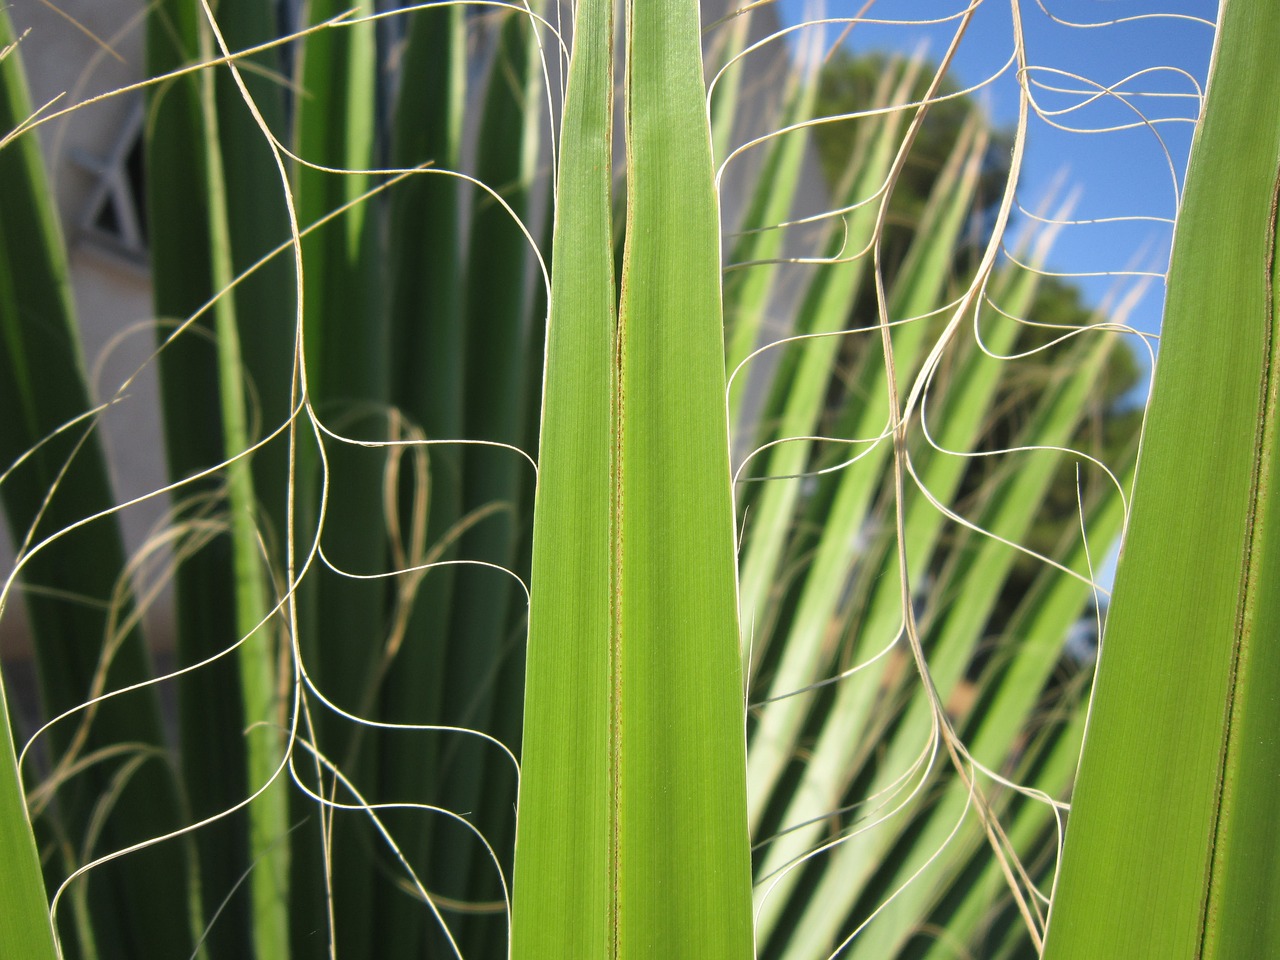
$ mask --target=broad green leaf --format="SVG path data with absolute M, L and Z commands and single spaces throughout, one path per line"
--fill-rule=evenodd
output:
M 751 957 L 750 870 L 745 809 L 745 750 L 737 620 L 733 506 L 730 485 L 720 281 L 719 211 L 713 184 L 696 0 L 630 3 L 627 26 L 627 229 L 619 332 L 615 529 L 614 715 L 616 814 L 617 954 L 624 957 L 697 956 L 709 959 Z
M 1280 555 L 1275 548 L 1276 317 L 1274 304 L 1277 184 L 1280 173 L 1280 98 L 1274 53 L 1280 43 L 1280 10 L 1264 0 L 1227 0 L 1222 4 L 1206 102 L 1193 147 L 1171 264 L 1164 326 L 1128 527 L 1101 654 L 1046 946 L 1046 960 L 1107 957 L 1232 958 L 1275 955 L 1280 852 L 1277 833 L 1262 811 L 1271 806 L 1280 759 L 1275 744 Z
M 0 829 L 0 859 L 6 865 L 0 885 L 0 955 L 39 960 L 54 960 L 57 956 L 36 843 L 28 815 L 22 780 L 17 763 L 9 718 L 8 703 L 0 677 Z M 3 44 L 4 27 L 0 24 L 0 44 Z
M 558 189 L 535 512 L 523 743 L 514 879 L 511 955 L 515 960 L 588 959 L 614 956 L 616 915 L 612 857 L 615 846 L 613 703 L 613 537 L 616 364 L 616 324 L 611 227 L 613 40 L 611 0 L 583 0 L 575 10 L 573 46 L 561 133 Z
M 719 221 L 713 186 L 696 4 L 680 1 L 629 6 L 626 35 L 627 230 L 619 317 L 615 330 L 608 244 L 612 35 L 606 4 L 579 5 L 562 149 L 535 539 L 524 753 L 517 852 L 513 957 L 751 957 L 752 951 L 741 679 L 738 656 L 732 513 L 719 279 Z

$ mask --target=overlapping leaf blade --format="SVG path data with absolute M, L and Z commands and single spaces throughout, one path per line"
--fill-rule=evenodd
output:
M 1202 123 L 1195 138 L 1171 264 L 1167 307 L 1129 524 L 1103 646 L 1045 954 L 1050 960 L 1116 955 L 1160 957 L 1236 957 L 1274 953 L 1277 835 L 1256 813 L 1274 791 L 1276 708 L 1276 569 L 1274 499 L 1276 407 L 1275 218 L 1280 151 L 1280 93 L 1274 81 L 1274 46 L 1280 39 L 1280 15 L 1270 3 L 1231 0 L 1223 4 Z

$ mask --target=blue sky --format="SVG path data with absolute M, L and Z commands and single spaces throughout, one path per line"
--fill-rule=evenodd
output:
M 1213 0 L 983 0 L 961 44 L 951 74 L 961 85 L 977 85 L 999 71 L 1014 53 L 1012 3 L 1020 10 L 1034 82 L 1084 91 L 1117 84 L 1138 71 L 1154 69 L 1121 88 L 1160 96 L 1132 97 L 1128 104 L 1109 96 L 1054 119 L 1072 127 L 1095 128 L 1142 122 L 1137 110 L 1154 124 L 1131 130 L 1089 134 L 1061 132 L 1033 113 L 1028 125 L 1027 154 L 1017 196 L 1024 206 L 1035 209 L 1057 176 L 1083 191 L 1072 219 L 1085 220 L 1134 216 L 1172 218 L 1190 144 L 1192 124 L 1167 118 L 1194 118 L 1196 83 L 1203 85 L 1211 53 L 1212 29 L 1204 23 L 1169 16 L 1088 28 L 1053 22 L 1098 23 L 1157 12 L 1213 20 L 1217 5 Z M 1162 273 L 1166 267 L 1173 228 L 1168 223 L 1144 221 L 1067 226 L 1056 246 L 1049 266 L 1057 271 L 1089 273 L 1134 268 Z M 943 55 L 960 20 L 943 23 L 905 26 L 864 22 L 854 27 L 847 42 L 855 49 L 910 51 L 923 39 L 935 60 Z M 878 0 L 865 16 L 883 20 L 950 17 L 966 9 L 967 0 Z M 1012 130 L 1017 116 L 1017 83 L 1011 68 L 977 94 L 998 124 Z M 1157 332 L 1164 288 L 1158 280 L 1151 285 L 1131 320 L 1141 330 Z M 1086 96 L 1036 89 L 1035 97 L 1046 112 L 1080 104 Z M 1111 276 L 1077 279 L 1089 302 L 1097 303 L 1116 282 Z M 801 0 L 781 0 L 782 18 L 791 24 L 820 9 Z M 825 17 L 850 16 L 863 5 L 861 0 L 827 0 Z M 1168 159 L 1153 131 L 1158 132 L 1168 150 Z M 1066 74 L 1088 78 L 1090 85 Z

